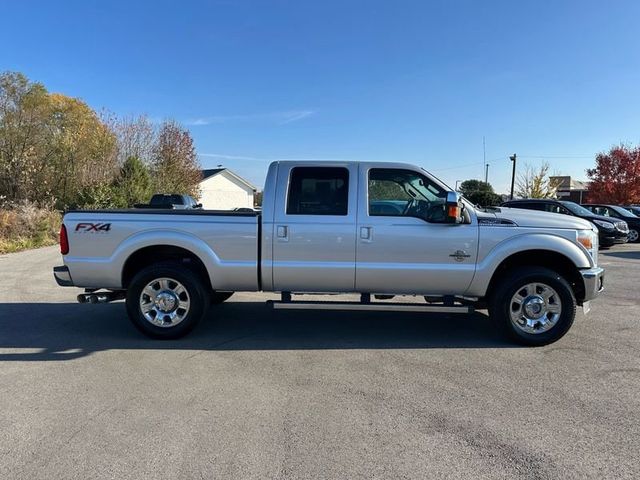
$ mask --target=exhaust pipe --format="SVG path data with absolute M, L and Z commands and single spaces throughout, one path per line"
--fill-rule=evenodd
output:
M 77 301 L 80 303 L 89 303 L 94 304 L 103 303 L 107 303 L 125 298 L 125 291 L 117 291 L 115 292 L 87 293 L 77 295 Z

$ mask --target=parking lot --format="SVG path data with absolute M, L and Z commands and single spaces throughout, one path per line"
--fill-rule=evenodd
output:
M 77 290 L 56 286 L 50 268 L 61 261 L 55 247 L 0 257 L 0 478 L 328 478 L 618 478 L 640 478 L 640 246 L 621 245 L 601 253 L 600 263 L 607 269 L 606 292 L 594 303 L 587 318 L 580 312 L 573 328 L 560 342 L 541 348 L 518 347 L 504 341 L 483 312 L 468 316 L 380 313 L 274 312 L 265 307 L 266 294 L 239 294 L 210 312 L 208 319 L 189 336 L 178 341 L 162 342 L 146 339 L 129 324 L 122 302 L 102 305 L 76 304 Z

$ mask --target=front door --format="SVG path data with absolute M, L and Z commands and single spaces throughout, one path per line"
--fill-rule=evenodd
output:
M 357 164 L 341 164 L 322 166 L 304 166 L 282 163 L 278 173 L 278 191 L 286 191 L 288 195 L 277 195 L 273 228 L 273 283 L 275 291 L 338 292 L 352 292 L 355 287 L 355 275 L 357 172 Z
M 400 168 L 376 168 L 372 166 L 360 165 L 360 184 L 367 187 L 366 195 L 360 195 L 358 215 L 356 273 L 356 289 L 361 292 L 376 293 L 406 293 L 439 295 L 459 294 L 467 289 L 473 278 L 475 270 L 479 230 L 477 221 L 472 215 L 467 219 L 470 223 L 456 224 L 444 223 L 444 208 L 447 190 L 422 173 Z

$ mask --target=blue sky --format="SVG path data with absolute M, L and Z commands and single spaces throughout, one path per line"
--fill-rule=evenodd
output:
M 384 1 L 214 1 L 40 2 L 3 0 L 3 27 L 0 31 L 0 70 L 18 70 L 55 91 L 82 98 L 96 109 L 105 108 L 122 115 L 145 113 L 154 119 L 174 118 L 191 128 L 204 168 L 224 164 L 261 186 L 269 160 L 281 158 L 307 158 L 404 161 L 421 165 L 452 185 L 458 180 L 483 177 L 482 137 L 486 137 L 486 159 L 490 163 L 489 178 L 499 192 L 507 192 L 510 178 L 509 154 L 516 152 L 523 162 L 537 163 L 545 156 L 554 171 L 584 179 L 596 153 L 620 142 L 640 143 L 640 1 Z

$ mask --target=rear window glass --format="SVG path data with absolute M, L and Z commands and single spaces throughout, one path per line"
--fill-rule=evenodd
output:
M 338 167 L 294 167 L 291 172 L 286 211 L 288 215 L 347 215 L 348 209 L 348 194 L 349 172 L 346 168 Z

